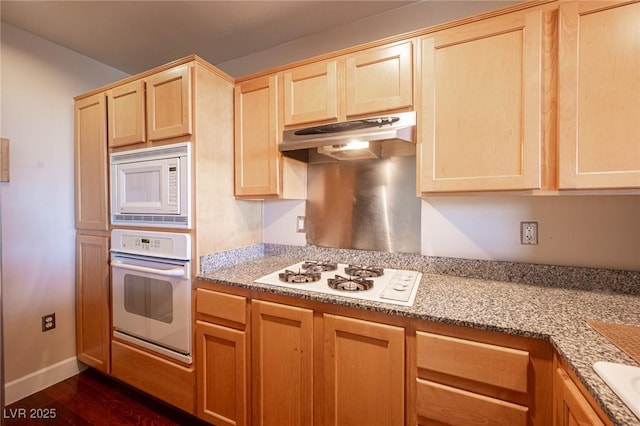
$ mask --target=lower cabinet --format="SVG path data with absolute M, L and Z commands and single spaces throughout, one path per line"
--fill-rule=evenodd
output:
M 466 327 L 407 318 L 234 288 L 201 281 L 196 291 L 196 350 L 197 416 L 215 425 L 395 425 L 460 425 L 483 424 L 517 426 L 611 425 L 594 402 L 575 403 L 584 392 L 573 392 L 571 377 L 556 368 L 551 344 L 543 340 Z M 598 414 L 582 414 L 592 408 Z
M 596 406 L 591 404 L 585 395 L 580 390 L 577 383 L 573 380 L 568 372 L 560 362 L 556 359 L 554 365 L 554 426 L 572 426 L 576 425 L 585 426 L 600 426 L 612 424 L 604 413 L 598 414 Z
M 410 358 L 409 373 L 412 383 L 408 386 L 410 423 L 421 425 L 456 425 L 485 424 L 511 426 L 550 425 L 552 418 L 551 370 L 552 364 L 552 350 L 548 342 L 516 336 L 510 336 L 479 330 L 436 324 L 431 324 L 423 330 L 419 328 L 408 340 L 410 348 L 407 354 Z
M 252 322 L 251 326 L 252 338 L 252 425 L 310 425 L 314 424 L 313 413 L 314 383 L 313 378 L 314 366 L 313 321 L 314 315 L 312 310 L 257 300 L 251 302 L 252 310 Z
M 111 334 L 109 268 L 109 237 L 105 235 L 98 235 L 78 234 L 76 242 L 76 346 L 78 360 L 109 375 L 111 368 L 110 338 Z
M 193 367 L 182 366 L 161 357 L 113 339 L 111 343 L 112 351 L 112 376 L 188 413 L 194 414 L 194 407 L 195 371 Z
M 196 335 L 197 409 L 198 417 L 216 425 L 335 425 L 348 426 L 371 425 L 405 425 L 405 358 L 404 328 L 323 312 L 323 304 L 313 304 L 311 308 L 248 298 L 198 287 L 196 294 Z M 250 395 L 251 414 L 247 404 Z
M 404 340 L 405 332 L 404 328 L 339 316 L 323 314 L 324 335 L 323 346 L 323 370 L 324 384 L 322 392 L 322 404 L 324 419 L 320 424 L 343 425 L 405 425 L 404 408 L 405 375 L 404 360 L 405 349 Z
M 248 360 L 247 303 L 246 298 L 197 288 L 196 295 L 196 341 L 195 345 L 197 380 L 197 417 L 219 426 L 226 425 L 244 426 L 248 424 Z

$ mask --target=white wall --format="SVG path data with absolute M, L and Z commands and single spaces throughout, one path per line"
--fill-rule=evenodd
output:
M 640 196 L 586 196 L 524 196 L 495 195 L 485 196 L 427 197 L 422 204 L 422 255 L 522 262 L 543 264 L 608 268 L 640 271 L 640 227 L 637 222 L 640 217 Z M 538 221 L 539 245 L 520 245 L 520 225 L 521 221 Z
M 263 242 L 266 243 L 296 245 L 301 246 L 306 245 L 306 234 L 296 232 L 297 220 L 297 216 L 305 216 L 305 200 L 278 200 L 276 201 L 265 201 L 263 212 Z
M 61 380 L 60 375 L 73 374 L 75 363 L 75 242 L 74 216 L 73 97 L 128 75 L 7 24 L 3 22 L 1 30 L 2 136 L 10 139 L 11 161 L 11 182 L 0 186 L 2 201 L 2 243 L 4 327 L 4 360 L 7 403 L 35 390 L 30 387 L 48 385 L 46 376 L 52 377 L 53 382 Z M 41 333 L 41 316 L 56 312 L 56 330 Z

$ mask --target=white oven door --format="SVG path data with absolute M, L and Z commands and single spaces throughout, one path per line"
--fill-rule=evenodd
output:
M 112 274 L 112 293 L 114 334 L 118 337 L 187 363 L 191 363 L 191 289 L 189 261 L 160 260 L 143 256 L 131 256 L 113 253 L 111 262 Z

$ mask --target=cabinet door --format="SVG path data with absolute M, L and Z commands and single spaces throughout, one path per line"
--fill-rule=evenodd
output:
M 295 68 L 284 72 L 283 76 L 284 106 L 284 126 L 291 126 L 318 121 L 337 120 L 338 114 L 337 60 L 325 62 L 315 63 Z
M 108 127 L 109 147 L 113 147 L 124 146 L 144 142 L 145 138 L 144 87 L 144 82 L 141 80 L 112 89 L 107 91 L 108 117 Z
M 324 404 L 324 424 L 339 425 L 404 425 L 404 329 L 398 327 L 326 314 L 323 318 L 324 332 L 324 391 L 322 397 Z
M 556 369 L 555 381 L 556 395 L 556 405 L 555 426 L 602 426 L 604 424 L 592 408 L 562 367 Z
M 110 334 L 111 330 L 110 307 L 109 263 L 109 238 L 104 236 L 78 235 L 76 242 L 76 349 L 79 360 L 84 363 L 105 373 L 110 374 Z
M 152 141 L 192 134 L 191 67 L 189 63 L 153 75 L 145 79 L 147 93 L 146 96 L 148 139 Z
M 360 115 L 398 109 L 409 108 L 413 105 L 413 54 L 411 41 L 401 44 L 367 50 L 348 56 L 346 60 L 346 116 Z
M 252 343 L 253 425 L 313 425 L 313 311 L 306 309 L 260 301 L 252 301 Z
M 604 2 L 577 2 L 560 5 L 559 80 L 558 90 L 559 104 L 559 188 L 640 188 L 640 24 L 640 3 Z
M 541 99 L 543 94 L 542 52 L 543 36 L 552 38 L 552 34 L 543 34 L 543 12 L 535 11 L 497 17 L 443 31 L 422 39 L 421 96 L 421 155 L 420 192 L 431 192 L 538 189 L 541 185 L 541 155 L 543 128 Z
M 277 147 L 278 139 L 277 110 L 277 75 L 271 75 L 244 82 L 235 87 L 235 192 L 237 196 L 259 197 L 279 195 L 280 181 L 280 154 Z
M 199 417 L 216 425 L 236 426 L 247 425 L 248 418 L 247 379 L 247 340 L 246 332 L 201 321 L 196 321 L 197 379 L 197 412 Z
M 108 210 L 108 177 L 107 166 L 108 162 L 107 153 L 106 105 L 104 92 L 75 102 L 75 212 L 76 228 L 86 230 L 94 230 L 105 231 L 109 229 Z

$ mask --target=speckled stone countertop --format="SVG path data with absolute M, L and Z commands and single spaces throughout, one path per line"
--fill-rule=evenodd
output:
M 591 367 L 595 361 L 606 361 L 638 366 L 636 362 L 587 325 L 586 320 L 590 319 L 608 322 L 640 325 L 640 272 L 623 271 L 486 261 L 426 257 L 417 255 L 308 247 L 271 245 L 267 244 L 206 256 L 201 259 L 201 279 L 215 281 L 227 285 L 247 288 L 386 313 L 548 340 L 567 362 L 616 425 L 640 425 L 640 421 L 599 377 Z M 254 283 L 255 279 L 303 260 L 319 260 L 381 266 L 389 268 L 420 270 L 423 274 L 414 305 L 409 307 L 353 299 L 283 287 Z

